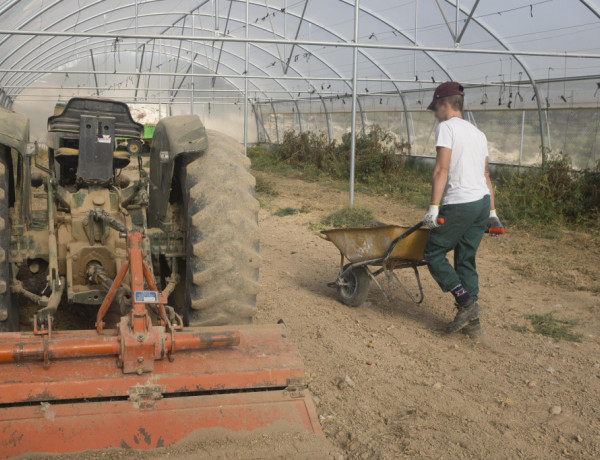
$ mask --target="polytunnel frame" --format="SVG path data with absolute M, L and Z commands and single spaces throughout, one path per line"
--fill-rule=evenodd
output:
M 180 21 L 184 21 L 181 27 L 183 31 L 186 27 L 185 24 L 187 16 L 191 14 L 192 22 L 192 33 L 194 29 L 193 20 L 194 22 L 194 12 L 198 11 L 196 14 L 202 17 L 213 17 L 213 15 L 206 13 L 200 13 L 198 9 L 208 2 L 206 0 L 188 13 L 184 13 L 174 22 L 161 31 L 161 34 L 170 29 L 175 27 Z M 325 25 L 319 24 L 313 20 L 305 19 L 304 15 L 308 1 L 305 2 L 305 7 L 301 15 L 296 14 L 292 12 L 288 12 L 289 15 L 300 19 L 295 36 L 297 37 L 303 21 L 305 21 L 317 27 L 322 30 L 325 30 L 338 39 L 343 39 L 340 35 L 330 30 L 326 29 Z M 389 23 L 379 16 L 371 12 L 367 13 L 371 16 L 387 25 L 410 41 L 412 39 L 407 34 Z M 363 52 L 360 53 L 391 80 L 391 74 L 387 71 L 375 60 L 370 56 Z M 341 77 L 340 72 L 331 64 L 317 55 L 313 54 L 318 60 L 331 70 L 339 77 Z M 57 51 L 61 51 L 69 47 L 70 55 L 82 48 L 88 49 L 88 43 L 86 43 L 77 48 L 73 48 L 68 44 L 51 54 L 55 55 Z M 331 132 L 330 121 L 326 106 L 322 98 L 321 99 L 326 116 L 328 137 L 331 141 Z M 425 52 L 432 61 L 450 78 L 452 78 L 450 74 L 445 70 L 440 62 L 433 56 L 429 53 Z M 365 117 L 360 100 L 357 100 L 361 116 L 363 133 L 364 133 Z M 45 29 L 48 29 L 63 21 L 76 13 L 72 13 L 48 25 Z M 297 102 L 295 102 L 300 130 L 302 131 L 301 114 Z M 285 73 L 287 73 L 287 69 L 292 68 L 293 70 L 293 66 L 290 66 L 291 56 L 292 56 L 294 47 L 292 48 L 285 67 Z M 104 13 L 99 13 L 89 17 L 80 22 L 80 24 L 96 19 Z M 137 2 L 124 5 L 121 5 L 114 9 L 128 9 L 135 5 L 137 8 Z M 400 97 L 404 106 L 406 106 L 402 92 L 394 82 L 392 82 Z M 230 20 L 241 23 L 243 21 L 236 19 L 231 19 L 230 14 L 231 10 L 229 10 L 226 20 L 226 24 L 225 29 Z M 160 16 L 162 13 L 148 13 L 150 14 L 139 15 L 139 17 L 147 17 Z M 30 59 L 25 65 L 31 64 L 33 60 L 38 60 L 37 64 L 42 64 L 39 60 L 41 54 L 39 54 L 34 58 Z M 407 135 L 410 143 L 410 130 L 408 120 L 408 116 L 405 110 L 407 126 Z M 223 47 L 221 46 L 217 63 L 214 69 L 218 69 L 220 62 L 220 57 L 223 51 Z M 104 26 L 125 20 L 121 18 L 116 20 L 103 23 Z M 244 3 L 262 7 L 262 4 L 258 2 L 246 1 Z M 82 7 L 82 9 L 91 7 L 99 3 L 100 0 Z M 276 55 L 263 49 L 262 51 L 267 53 L 275 58 L 279 58 L 282 62 L 281 56 L 274 56 Z M 265 27 L 261 27 L 253 23 L 253 27 L 266 31 L 270 31 Z M 28 40 L 17 47 L 13 52 L 17 51 L 29 42 Z M 160 25 L 146 24 L 144 27 L 150 28 L 151 27 L 157 27 Z M 307 78 L 306 82 L 316 91 L 316 89 L 312 83 Z M 113 29 L 111 33 L 119 32 L 126 29 Z M 105 45 L 104 41 L 90 44 L 95 46 L 96 44 Z M 68 38 L 57 44 L 53 46 L 56 46 L 68 41 Z M 238 54 L 228 52 L 235 57 L 241 58 Z M 198 53 L 196 53 L 190 66 L 194 63 Z M 38 15 L 28 18 L 28 22 L 34 19 Z M 6 57 L 0 61 L 1 66 L 8 57 Z M 267 5 L 267 10 L 276 10 L 276 8 L 272 8 Z M 274 36 L 278 36 L 281 37 L 281 35 L 276 33 L 272 30 Z M 213 31 L 202 27 L 199 30 Z M 218 14 L 218 19 L 224 19 L 224 17 Z M 64 54 L 54 59 L 61 59 L 66 53 Z M 12 77 L 10 77 L 6 83 L 11 83 Z M 136 55 L 139 48 L 139 46 L 136 46 Z M 143 50 L 141 57 L 143 60 L 144 52 Z M 180 81 L 180 86 L 185 78 L 185 77 Z M 265 128 L 263 122 L 263 131 L 266 132 Z M 92 64 L 94 64 L 93 57 L 93 52 L 92 55 Z M 180 41 L 179 51 L 181 50 L 181 43 Z M 308 51 L 305 47 L 301 47 L 307 51 Z M 258 69 L 265 73 L 263 69 Z M 300 76 L 300 72 L 295 71 Z M 89 48 L 93 50 L 98 48 Z M 141 61 L 140 59 L 140 70 L 141 68 Z M 254 109 L 255 114 L 258 112 Z M 241 0 L 233 0 L 240 2 Z M 346 82 L 350 88 L 352 87 Z M 232 5 L 233 1 L 229 3 Z M 145 43 L 148 44 L 150 40 Z M 176 65 L 177 70 L 178 61 Z M 139 77 L 138 79 L 138 86 L 139 84 Z M 291 93 L 289 93 L 290 97 L 291 99 Z M 178 59 L 179 61 L 179 53 L 178 54 Z M 46 56 L 47 59 L 50 56 Z M 30 79 L 31 82 L 34 79 Z M 65 60 L 62 65 L 66 62 Z
M 170 29 L 175 27 L 183 19 L 183 23 L 181 27 L 183 31 L 186 27 L 185 25 L 187 17 L 191 15 L 192 21 L 192 27 L 191 25 L 192 33 L 195 29 L 194 24 L 194 11 L 198 16 L 205 17 L 214 17 L 206 13 L 200 13 L 198 10 L 209 0 L 205 0 L 198 6 L 194 8 L 188 13 L 184 13 L 173 23 L 162 30 L 161 34 Z M 136 9 L 136 31 L 137 29 L 137 21 L 138 17 L 147 17 L 160 16 L 162 13 L 153 13 L 142 15 L 137 16 L 137 2 L 119 6 L 114 10 L 121 9 L 127 9 L 135 5 Z M 47 26 L 46 29 L 48 29 L 54 26 L 63 21 L 69 17 L 80 12 L 80 9 L 79 11 L 70 14 L 62 18 Z M 243 21 L 235 19 L 231 19 L 230 15 L 231 11 L 231 6 L 234 2 L 230 2 L 230 8 L 226 19 L 225 26 L 225 30 L 230 20 L 241 23 Z M 333 66 L 318 56 L 315 57 L 320 61 L 327 67 L 333 70 L 340 78 L 341 76 L 333 67 Z M 84 23 L 97 18 L 104 13 L 99 13 L 84 19 L 80 24 Z M 221 63 L 221 56 L 223 52 L 223 46 L 221 46 L 219 53 L 219 57 L 217 63 L 215 67 L 215 72 Z M 194 64 L 199 53 L 196 53 L 191 60 L 190 65 L 186 74 L 189 73 L 190 69 Z M 67 48 L 71 49 L 70 50 L 70 54 L 73 54 L 77 50 L 71 48 L 69 43 L 57 51 L 61 51 Z M 298 120 L 300 129 L 302 129 L 301 118 L 300 111 L 296 101 L 296 105 L 298 116 Z M 299 29 L 303 19 L 304 19 L 304 13 L 306 8 L 304 8 L 303 12 L 301 17 L 292 13 L 287 13 L 293 16 L 300 18 L 300 22 L 298 28 Z M 29 60 L 25 65 L 29 65 L 34 60 L 38 60 L 37 64 L 41 64 L 39 59 L 42 54 L 38 54 L 35 58 Z M 125 19 L 119 19 L 103 23 L 104 26 L 115 23 L 123 21 Z M 182 41 L 180 41 L 179 49 L 177 57 L 176 68 L 178 68 L 178 63 L 180 58 L 180 54 Z M 97 48 L 90 48 L 90 52 L 92 61 L 92 65 L 95 72 L 94 57 L 92 50 Z M 245 1 L 247 7 L 250 4 L 263 7 L 261 3 L 255 2 L 251 2 Z M 267 53 L 275 58 L 279 57 L 280 62 L 281 60 L 281 56 L 275 56 L 274 53 L 268 51 L 263 49 L 262 51 Z M 17 51 L 28 43 L 30 40 L 20 44 L 13 52 Z M 96 2 L 86 5 L 81 9 L 89 8 L 99 3 L 99 1 Z M 141 71 L 143 58 L 145 53 L 143 50 L 140 59 L 140 65 L 139 67 Z M 175 96 L 180 89 L 182 84 L 185 79 L 185 75 L 184 75 L 177 90 L 175 92 Z M 290 66 L 289 58 L 285 69 L 286 73 L 290 67 L 294 70 L 292 65 Z M 99 42 L 91 44 L 94 45 L 99 44 L 98 48 L 105 45 L 104 41 Z M 138 73 L 138 81 L 136 85 L 136 100 L 139 84 L 140 76 Z M 225 52 L 231 54 L 235 57 L 242 59 L 239 55 L 230 51 Z M 268 29 L 263 27 L 258 26 L 254 23 L 253 27 L 268 31 Z M 158 27 L 161 25 L 147 24 L 143 27 Z M 217 13 L 215 16 L 215 20 L 217 19 L 223 19 L 223 16 Z M 82 48 L 88 49 L 88 43 L 80 46 L 77 51 Z M 27 19 L 27 23 L 36 18 L 37 14 Z M 331 133 L 329 125 L 329 118 L 327 118 L 328 124 L 328 132 L 331 140 Z M 126 29 L 115 29 L 110 32 L 114 33 L 123 30 L 128 30 Z M 137 53 L 140 47 L 136 45 L 136 67 L 137 65 Z M 315 91 L 316 89 L 312 84 L 307 78 L 307 82 Z M 241 93 L 241 89 L 236 85 L 232 84 L 232 82 L 228 80 L 228 82 L 238 89 Z M 211 29 L 207 29 L 202 26 L 199 30 L 211 31 Z M 256 116 L 258 112 L 256 109 L 253 104 L 253 109 Z M 266 74 L 264 70 L 259 68 L 255 66 L 258 70 Z M 319 28 L 325 30 L 324 27 L 315 23 Z M 60 59 L 67 53 L 63 53 L 64 54 L 54 59 Z M 281 34 L 276 34 L 273 30 L 273 35 L 281 37 Z M 5 57 L 1 62 L 0 60 L 0 66 L 5 60 L 9 57 Z M 338 35 L 333 33 L 331 34 L 338 38 L 342 38 Z M 11 83 L 12 77 L 9 77 L 7 83 Z M 58 45 L 68 41 L 68 38 L 58 44 Z M 325 105 L 323 101 L 323 106 L 325 111 L 328 111 Z M 247 110 L 245 107 L 245 120 L 247 117 Z M 266 131 L 263 124 L 261 120 L 263 130 L 266 134 Z M 249 58 L 245 57 L 244 61 L 247 63 Z M 98 94 L 98 89 L 97 80 L 96 81 L 96 89 Z M 148 40 L 142 47 L 143 47 L 152 40 Z M 291 99 L 291 93 L 287 90 L 288 94 Z M 361 113 L 364 121 L 364 116 L 362 113 L 362 107 L 361 109 Z M 257 136 L 258 134 L 259 128 L 257 124 Z M 293 48 L 289 55 L 292 56 Z M 223 65 L 231 69 L 232 68 L 224 64 Z M 295 71 L 298 75 L 302 75 L 297 71 Z M 243 92 L 247 95 L 247 89 Z M 61 65 L 65 65 L 63 64 L 67 61 L 63 61 Z M 280 83 L 279 83 L 282 88 L 285 87 Z M 194 54 L 190 49 L 190 53 L 193 55 Z M 246 31 L 248 31 L 248 27 L 245 27 Z M 169 56 L 174 56 L 171 54 L 166 54 Z M 96 79 L 96 74 L 94 71 L 94 76 Z M 174 90 L 174 86 L 170 91 L 170 92 Z M 174 76 L 173 83 L 176 81 Z M 245 73 L 249 70 L 246 68 Z M 162 44 L 164 49 L 165 44 Z M 52 55 L 56 54 L 56 50 L 53 54 Z M 307 5 L 308 1 L 304 3 Z M 259 87 L 256 89 L 260 91 Z M 104 52 L 99 54 L 105 54 Z M 31 78 L 30 81 L 34 81 Z M 207 59 L 208 61 L 208 57 L 206 54 Z M 370 59 L 375 65 L 375 63 Z M 200 66 L 205 68 L 205 66 Z M 245 78 L 245 83 L 247 80 Z M 47 59 L 49 56 L 46 56 Z M 264 89 L 262 92 L 264 93 Z M 192 106 L 193 108 L 193 101 Z M 297 32 L 296 35 L 297 38 Z M 214 78 L 213 81 L 214 84 Z
M 199 75 L 195 73 L 189 73 L 195 63 L 199 53 L 193 53 L 193 42 L 203 43 L 208 42 L 221 42 L 221 47 L 215 71 L 212 75 L 213 79 L 218 76 L 222 77 L 232 86 L 241 92 L 240 88 L 229 79 L 234 76 L 226 77 L 215 73 L 220 64 L 233 70 L 232 68 L 222 63 L 221 58 L 225 42 L 243 42 L 245 46 L 244 61 L 245 72 L 243 76 L 244 82 L 244 147 L 247 152 L 248 110 L 249 99 L 248 94 L 248 79 L 254 79 L 258 77 L 248 75 L 249 51 L 249 45 L 252 44 L 257 48 L 275 57 L 273 53 L 261 48 L 259 44 L 293 45 L 289 53 L 291 58 L 295 45 L 307 50 L 306 46 L 313 46 L 326 47 L 330 46 L 339 47 L 353 47 L 353 71 L 351 88 L 352 92 L 352 124 L 351 129 L 352 137 L 351 160 L 351 205 L 353 200 L 353 176 L 356 130 L 356 111 L 357 105 L 361 114 L 364 130 L 364 114 L 357 91 L 357 64 L 359 52 L 389 78 L 380 80 L 392 83 L 401 99 L 407 123 L 407 134 L 410 140 L 410 131 L 405 100 L 402 92 L 396 84 L 396 80 L 392 79 L 391 74 L 384 69 L 376 60 L 367 55 L 364 50 L 373 48 L 382 49 L 405 50 L 425 53 L 451 80 L 452 78 L 444 66 L 431 53 L 438 52 L 488 54 L 503 54 L 512 56 L 521 67 L 528 77 L 536 96 L 537 108 L 539 118 L 540 134 L 542 142 L 542 161 L 544 165 L 546 147 L 542 114 L 541 100 L 538 87 L 529 70 L 519 56 L 539 56 L 571 58 L 588 58 L 599 59 L 600 55 L 581 53 L 531 52 L 511 50 L 491 27 L 474 17 L 473 14 L 478 5 L 480 0 L 476 0 L 470 11 L 460 7 L 460 0 L 455 0 L 454 4 L 451 0 L 445 0 L 445 2 L 455 8 L 456 16 L 455 30 L 453 34 L 448 20 L 440 3 L 436 0 L 441 13 L 455 42 L 455 48 L 419 46 L 416 36 L 417 28 L 415 30 L 415 37 L 412 39 L 405 33 L 367 8 L 362 8 L 362 11 L 396 31 L 415 45 L 380 45 L 369 43 L 358 43 L 358 37 L 359 19 L 361 8 L 358 0 L 354 1 L 354 42 L 333 42 L 322 40 L 297 40 L 298 34 L 303 21 L 310 23 L 334 36 L 341 37 L 312 20 L 305 18 L 306 7 L 309 0 L 305 0 L 302 14 L 298 15 L 291 12 L 286 13 L 299 18 L 295 40 L 278 39 L 273 27 L 274 39 L 267 39 L 249 38 L 249 4 L 262 7 L 264 5 L 248 0 L 230 0 L 230 7 L 226 22 L 231 20 L 230 15 L 232 2 L 245 3 L 246 8 L 245 21 L 245 37 L 219 36 L 208 37 L 194 36 L 184 36 L 186 16 L 191 15 L 194 21 L 194 12 L 197 11 L 199 16 L 214 16 L 201 13 L 197 10 L 210 1 L 204 0 L 197 6 L 170 25 L 165 28 L 161 34 L 138 34 L 138 0 L 133 3 L 121 7 L 128 8 L 135 6 L 136 34 L 123 34 L 88 32 L 66 32 L 44 31 L 8 30 L 0 30 L 0 34 L 13 35 L 49 36 L 80 37 L 89 38 L 94 37 L 117 40 L 121 38 L 128 38 L 136 40 L 135 52 L 136 56 L 136 68 L 139 48 L 137 39 L 147 39 L 146 44 L 153 40 L 155 45 L 157 39 L 170 40 L 178 40 L 180 44 L 177 58 L 176 71 L 172 73 L 174 83 L 178 75 L 182 77 L 180 84 L 172 98 L 171 103 L 180 89 L 186 77 Z M 462 49 L 458 47 L 461 39 L 470 21 L 474 22 L 495 40 L 504 50 L 478 49 Z M 190 65 L 187 72 L 181 73 L 177 72 L 182 45 L 185 40 L 190 42 Z M 13 102 L 12 96 L 19 95 L 21 91 L 17 91 L 13 94 L 8 94 L 4 88 L 0 88 L 0 104 L 4 107 L 11 107 Z M 119 72 L 120 74 L 137 75 L 138 79 L 136 91 L 136 99 L 141 75 L 161 75 L 166 73 L 149 72 L 145 73 L 141 72 L 143 57 L 146 51 L 143 51 L 140 61 L 139 72 Z M 52 69 L 36 71 L 32 69 L 0 69 L 4 73 L 3 80 L 8 73 L 26 72 L 33 73 L 54 73 Z M 252 105 L 257 125 L 257 137 L 259 133 L 259 118 L 264 132 L 266 133 L 262 116 L 258 116 L 257 106 L 265 102 L 259 103 L 257 97 Z M 348 85 L 348 78 L 343 78 L 340 73 L 323 59 L 311 52 L 311 55 L 316 57 L 327 67 L 340 77 L 334 79 L 342 81 Z M 174 27 L 183 19 L 182 32 L 181 36 L 169 35 L 162 35 L 168 30 Z M 18 26 L 25 25 L 38 15 L 59 3 L 59 1 L 55 1 L 25 20 Z M 329 115 L 321 93 L 319 97 L 324 107 L 329 136 L 331 139 L 331 132 Z M 587 0 L 578 0 L 599 18 L 600 14 Z M 466 14 L 467 18 L 459 34 L 458 26 L 460 13 Z M 312 82 L 318 79 L 314 77 L 297 77 L 296 79 L 302 79 L 317 91 Z M 302 131 L 300 112 L 297 98 L 291 99 L 297 110 L 299 126 Z M 270 76 L 281 88 L 286 89 L 281 81 L 283 77 Z M 13 1 L 0 10 L 0 14 L 18 3 L 17 1 Z M 216 7 L 215 9 L 215 22 L 222 18 Z M 22 89 L 30 86 L 35 79 L 30 77 L 27 85 L 16 89 Z M 266 96 L 266 90 L 261 90 L 257 84 L 253 82 L 257 92 L 261 92 Z M 277 115 L 272 98 L 268 98 L 276 117 L 277 124 Z M 287 74 L 290 59 L 289 59 L 284 71 L 287 79 L 291 79 Z M 92 73 L 96 78 L 99 73 L 94 68 L 94 72 L 81 72 L 87 74 Z M 352 2 L 348 0 L 338 0 L 348 5 L 352 7 Z M 59 67 L 71 61 L 64 61 L 55 65 Z M 20 76 L 15 78 L 25 82 L 26 77 Z M 265 2 L 267 10 L 277 10 L 271 7 Z M 258 69 L 264 73 L 266 78 L 270 77 L 263 69 Z M 235 53 L 228 52 L 239 59 L 242 58 Z M 145 25 L 142 27 L 157 27 L 152 25 Z M 291 91 L 287 89 L 287 92 L 291 98 Z M 192 108 L 193 106 L 193 87 L 192 89 Z M 97 4 L 97 1 L 85 7 Z M 201 27 L 200 30 L 212 30 Z M 172 93 L 174 87 L 167 90 Z M 192 32 L 197 29 L 192 25 Z M 241 20 L 233 19 L 233 21 L 241 22 Z M 255 23 L 251 26 L 259 28 Z M 111 22 L 121 22 L 121 19 Z M 93 64 L 93 54 L 90 49 Z M 8 80 L 13 80 L 13 74 Z M 87 89 L 87 87 L 81 87 L 78 89 Z M 163 50 L 162 54 L 168 56 Z M 19 48 L 28 42 L 27 40 Z M 165 91 L 161 87 L 160 92 Z M 282 61 L 281 55 L 278 60 Z M 56 22 L 61 22 L 64 18 Z M 259 27 L 264 30 L 269 29 Z M 95 88 L 98 89 L 98 83 Z M 276 127 L 278 137 L 278 128 Z M 59 71 L 55 73 L 63 73 Z

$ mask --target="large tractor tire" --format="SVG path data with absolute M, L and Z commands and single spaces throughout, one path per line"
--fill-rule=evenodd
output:
M 183 167 L 183 198 L 185 209 L 186 231 L 185 321 L 190 326 L 229 325 L 250 323 L 256 312 L 256 297 L 258 290 L 259 253 L 258 202 L 254 195 L 255 180 L 249 171 L 250 161 L 243 155 L 243 149 L 235 139 L 218 132 L 207 130 L 209 148 L 200 156 Z
M 6 156 L 4 152 L 0 151 L 0 304 L 4 310 L 9 314 L 4 318 L 0 316 L 0 332 L 13 332 L 19 330 L 18 304 L 15 300 L 11 298 L 10 287 L 10 265 L 9 260 L 10 238 L 9 203 L 9 169 Z

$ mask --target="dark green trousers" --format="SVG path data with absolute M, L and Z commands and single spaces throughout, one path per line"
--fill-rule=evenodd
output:
M 478 276 L 476 269 L 476 253 L 486 228 L 490 210 L 490 197 L 487 195 L 479 201 L 457 204 L 445 205 L 440 208 L 439 216 L 445 219 L 445 223 L 439 227 L 430 231 L 424 254 L 430 272 L 432 276 L 444 292 L 448 292 L 456 286 L 461 283 L 476 301 L 479 293 Z M 454 250 L 454 268 L 449 262 L 446 256 L 450 250 Z

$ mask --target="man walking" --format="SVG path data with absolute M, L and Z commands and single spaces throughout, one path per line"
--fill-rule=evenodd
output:
M 431 229 L 424 256 L 431 274 L 444 292 L 452 292 L 458 311 L 454 320 L 447 325 L 447 332 L 463 331 L 473 338 L 481 335 L 479 316 L 481 309 L 477 302 L 479 290 L 476 266 L 476 253 L 484 233 L 494 229 L 496 234 L 504 228 L 496 215 L 493 190 L 488 169 L 488 153 L 486 136 L 473 125 L 462 118 L 464 88 L 458 82 L 446 82 L 437 87 L 428 110 L 433 110 L 439 123 L 436 132 L 436 163 L 433 175 L 430 207 L 424 219 L 424 224 Z M 447 261 L 446 254 L 454 249 L 454 267 Z M 444 217 L 443 226 L 437 223 L 438 217 Z

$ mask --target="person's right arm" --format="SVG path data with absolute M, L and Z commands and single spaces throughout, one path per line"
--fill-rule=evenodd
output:
M 447 181 L 451 155 L 451 149 L 446 147 L 436 147 L 437 154 L 436 158 L 436 162 L 432 178 L 432 191 L 430 205 L 438 205 L 440 204 Z
M 437 154 L 436 159 L 436 163 L 432 178 L 432 189 L 430 205 L 428 211 L 423 220 L 424 225 L 431 229 L 435 228 L 439 226 L 437 219 L 439 212 L 439 208 L 447 181 L 451 155 L 451 149 L 447 147 L 436 147 Z

